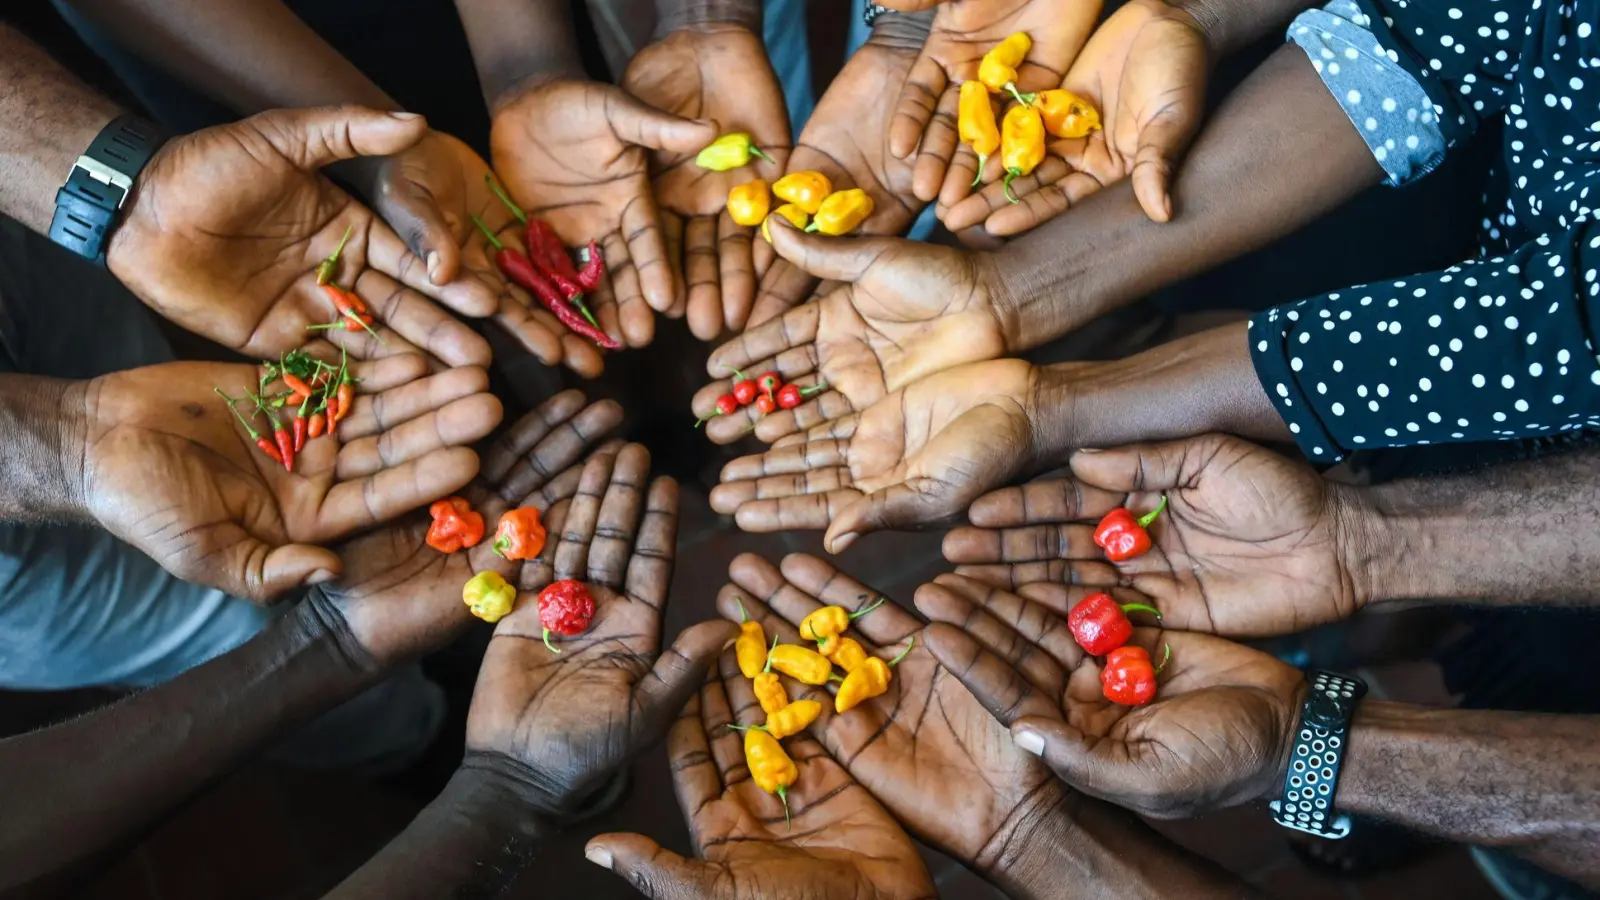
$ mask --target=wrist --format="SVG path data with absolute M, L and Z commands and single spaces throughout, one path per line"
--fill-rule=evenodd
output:
M 560 830 L 556 821 L 536 808 L 535 798 L 530 792 L 524 766 L 500 754 L 469 751 L 438 800 L 473 823 L 487 826 L 511 839 L 537 841 Z
M 915 54 L 921 51 L 931 30 L 935 8 L 917 12 L 895 12 L 881 15 L 874 21 L 865 44 L 895 51 Z
M 309 642 L 314 642 L 325 651 L 343 677 L 362 683 L 378 683 L 390 668 L 367 650 L 355 635 L 346 618 L 321 586 L 310 589 L 302 600 L 286 618 L 286 626 Z
M 757 35 L 761 35 L 763 23 L 762 4 L 756 0 L 656 0 L 657 18 L 656 39 L 674 30 L 715 30 L 719 27 L 730 26 L 746 29 Z
M 75 522 L 92 521 L 85 484 L 85 462 L 89 447 L 90 383 L 21 375 L 0 375 L 0 418 L 11 441 L 5 475 L 0 480 L 5 485 L 4 496 L 0 496 L 0 521 Z

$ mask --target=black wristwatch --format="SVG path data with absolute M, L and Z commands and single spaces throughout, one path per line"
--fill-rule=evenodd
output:
M 121 115 L 107 125 L 78 159 L 56 198 L 56 208 L 49 232 L 52 241 L 100 265 L 105 265 L 105 249 L 111 228 L 138 175 L 165 140 L 155 125 L 133 115 Z
M 864 8 L 863 17 L 864 25 L 870 30 L 877 19 L 884 14 L 897 12 L 895 10 L 877 3 L 866 3 Z
M 1309 672 L 1310 688 L 1302 709 L 1300 723 L 1281 797 L 1269 804 L 1275 821 L 1285 827 L 1330 839 L 1347 837 L 1351 829 L 1349 817 L 1337 813 L 1334 806 L 1339 774 L 1355 706 L 1367 692 L 1367 685 L 1358 678 L 1325 671 Z

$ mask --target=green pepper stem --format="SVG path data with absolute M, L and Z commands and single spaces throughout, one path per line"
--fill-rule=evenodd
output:
M 361 325 L 363 329 L 373 336 L 380 344 L 386 348 L 390 345 L 364 320 L 352 310 L 346 309 L 342 314 Z
M 577 309 L 592 326 L 599 328 L 598 324 L 594 317 L 584 302 L 582 293 L 578 293 L 568 299 L 571 304 Z
M 491 173 L 485 173 L 485 181 L 496 196 L 507 208 L 519 222 L 526 224 L 528 220 L 526 214 L 505 191 Z
M 878 608 L 888 601 L 886 597 L 880 596 L 877 601 L 868 606 L 848 615 L 848 619 L 853 620 L 864 616 Z
M 555 647 L 551 641 L 551 632 L 547 627 L 543 632 L 542 638 L 545 645 L 550 652 L 559 655 L 563 652 Z
M 1004 195 L 1009 202 L 1014 205 L 1022 202 L 1013 194 L 1011 184 L 1014 179 L 1023 175 L 1020 169 L 1010 167 L 1004 180 Z
M 845 678 L 840 676 L 836 673 L 831 673 L 829 680 L 832 681 L 836 681 L 842 683 L 845 681 Z
M 776 792 L 783 804 L 785 813 L 786 826 L 788 830 L 792 831 L 792 823 L 787 798 L 785 786 L 778 786 Z
M 334 270 L 337 266 L 343 250 L 353 230 L 352 224 L 347 229 L 333 253 L 319 264 L 317 268 L 317 284 L 324 285 L 330 283 Z
M 816 394 L 828 389 L 829 386 L 824 382 L 821 382 L 809 388 L 801 388 L 800 391 L 802 398 L 808 398 Z
M 498 537 L 492 544 L 491 548 L 496 554 L 502 558 L 507 558 L 504 550 L 509 547 L 510 541 L 508 537 Z
M 261 436 L 238 411 L 235 405 L 238 401 L 226 394 L 219 388 L 214 387 L 213 390 L 226 401 L 229 408 L 240 422 L 250 436 L 252 440 L 259 440 Z
M 1162 619 L 1162 614 L 1158 609 L 1150 605 L 1139 603 L 1121 604 L 1121 608 L 1125 613 L 1138 612 L 1145 612 L 1154 615 L 1158 620 Z
M 1013 82 L 1006 82 L 1005 89 L 1020 103 L 1024 106 L 1031 106 L 1037 98 L 1037 92 L 1025 94 L 1019 93 Z
M 763 673 L 770 673 L 772 670 L 773 654 L 778 645 L 779 637 L 775 635 L 773 641 L 772 646 L 769 651 Z
M 741 597 L 736 596 L 736 605 L 737 605 L 741 616 L 740 620 L 740 624 L 743 624 L 749 621 L 746 609 L 743 605 Z
M 747 731 L 755 731 L 770 732 L 766 726 L 743 726 L 730 723 L 726 726 L 733 730 L 742 732 Z
M 1154 670 L 1154 674 L 1159 675 L 1170 661 L 1171 655 L 1170 644 L 1164 643 L 1164 654 L 1162 662 Z
M 989 155 L 990 154 L 977 154 L 977 170 L 974 178 L 969 187 L 977 187 L 981 182 Z
M 896 665 L 909 655 L 915 645 L 915 636 L 913 635 L 910 639 L 908 646 L 903 652 L 889 662 L 890 667 Z
M 493 233 L 481 219 L 474 214 L 469 214 L 471 219 L 475 224 L 484 234 L 490 243 L 492 247 L 498 251 L 504 249 L 503 243 L 497 239 Z
M 1142 528 L 1148 527 L 1159 515 L 1165 508 L 1168 501 L 1167 495 L 1163 494 L 1157 507 L 1137 520 L 1137 524 Z

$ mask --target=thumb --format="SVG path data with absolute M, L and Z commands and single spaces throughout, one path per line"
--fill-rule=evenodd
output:
M 586 844 L 585 855 L 589 861 L 625 879 L 642 894 L 654 900 L 702 900 L 713 895 L 713 875 L 708 864 L 698 860 L 690 860 L 663 848 L 650 838 L 637 834 L 614 833 L 598 835 Z
M 811 275 L 822 279 L 851 282 L 857 282 L 878 259 L 888 251 L 898 239 L 888 238 L 859 238 L 846 240 L 806 233 L 781 216 L 771 216 L 769 228 L 775 250 L 785 259 Z
M 1157 444 L 1136 444 L 1108 450 L 1081 450 L 1073 454 L 1069 462 L 1073 475 L 1084 483 L 1109 490 L 1126 493 L 1167 491 L 1175 489 L 1184 479 L 1183 469 L 1195 448 L 1195 441 L 1177 441 Z
M 1173 211 L 1170 193 L 1170 181 L 1176 162 L 1193 133 L 1193 127 L 1178 114 L 1162 114 L 1145 126 L 1139 136 L 1131 178 L 1136 197 L 1149 218 L 1155 222 L 1164 223 L 1171 220 Z
M 427 121 L 417 114 L 402 112 L 385 112 L 352 105 L 298 109 L 282 109 L 265 112 L 243 120 L 239 125 L 254 129 L 281 155 L 300 168 L 309 170 L 361 156 L 386 156 L 406 150 L 417 143 L 428 131 Z
M 920 476 L 911 481 L 897 483 L 881 489 L 853 502 L 834 518 L 824 536 L 823 544 L 829 553 L 840 554 L 854 543 L 862 533 L 880 530 L 911 530 L 940 522 L 961 512 L 966 506 L 955 485 L 926 476 Z
M 244 563 L 243 576 L 246 597 L 256 603 L 270 603 L 294 588 L 313 586 L 331 580 L 342 572 L 342 562 L 336 554 L 323 547 L 304 544 L 291 544 L 273 548 L 264 543 L 250 539 L 234 546 L 232 553 Z
M 1125 792 L 1117 765 L 1107 763 L 1093 753 L 1092 744 L 1082 732 L 1064 721 L 1035 716 L 1018 719 L 1011 727 L 1012 738 L 1019 748 L 1042 759 L 1057 776 L 1074 787 L 1094 796 L 1115 800 Z
M 719 132 L 716 123 L 683 118 L 657 109 L 617 89 L 611 93 L 608 108 L 608 120 L 617 136 L 623 141 L 652 149 L 678 153 L 696 153 L 717 138 Z
M 396 191 L 383 191 L 374 207 L 418 259 L 424 260 L 430 283 L 436 286 L 446 284 L 454 280 L 460 268 L 460 249 L 455 238 L 455 233 L 431 191 L 426 185 L 403 179 Z
M 646 674 L 636 690 L 636 707 L 642 713 L 634 717 L 633 745 L 637 747 L 653 741 L 662 734 L 703 682 L 704 676 L 720 652 L 737 635 L 737 626 L 725 620 L 701 622 L 681 632 L 671 646 L 657 660 L 651 671 Z

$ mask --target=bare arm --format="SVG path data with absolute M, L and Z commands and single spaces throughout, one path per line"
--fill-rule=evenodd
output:
M 6 435 L 6 465 L 0 468 L 0 522 L 82 521 L 87 518 L 82 489 L 82 452 L 87 430 L 82 383 L 24 375 L 0 374 L 0 434 Z M 77 458 L 67 448 L 78 448 Z
M 455 0 L 469 42 L 485 97 L 492 112 L 507 89 L 530 76 L 543 75 L 583 78 L 583 69 L 567 4 L 561 0 Z

